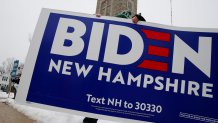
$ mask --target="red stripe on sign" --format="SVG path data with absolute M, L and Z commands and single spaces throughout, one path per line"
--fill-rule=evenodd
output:
M 150 60 L 144 60 L 141 64 L 136 67 L 142 68 L 154 70 L 162 71 L 167 72 L 168 68 L 168 64 L 163 62 L 159 62 Z
M 170 49 L 161 47 L 149 45 L 148 50 L 148 54 L 153 55 L 167 57 L 169 56 L 169 50 Z
M 148 39 L 150 39 L 162 41 L 170 42 L 170 33 L 159 32 L 155 31 L 147 30 L 142 29 L 143 33 L 145 34 Z

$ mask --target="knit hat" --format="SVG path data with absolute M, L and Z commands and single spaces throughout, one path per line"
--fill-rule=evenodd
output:
M 146 21 L 142 15 L 141 14 L 140 12 L 139 14 L 135 14 L 132 18 L 136 16 L 137 17 L 139 21 Z

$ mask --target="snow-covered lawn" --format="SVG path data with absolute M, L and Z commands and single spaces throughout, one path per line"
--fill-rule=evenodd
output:
M 8 96 L 8 94 L 5 92 L 0 91 L 0 99 L 4 99 L 8 98 Z M 9 97 L 11 98 L 15 97 L 14 96 L 14 93 L 10 93 L 10 96 Z
M 84 117 L 63 113 L 52 111 L 41 109 L 33 107 L 26 106 L 17 104 L 16 103 L 13 99 L 11 99 L 13 97 L 13 92 L 10 96 L 11 98 L 7 98 L 8 96 L 5 92 L 0 92 L 0 102 L 4 102 L 8 104 L 10 106 L 34 120 L 38 122 L 36 123 L 82 123 L 82 121 Z M 103 120 L 99 120 L 98 123 L 118 123 L 116 122 L 107 121 Z

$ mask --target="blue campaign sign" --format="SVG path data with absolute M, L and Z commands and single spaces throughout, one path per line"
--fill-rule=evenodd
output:
M 202 29 L 173 27 L 143 22 L 134 25 L 130 20 L 111 17 L 104 17 L 98 18 L 93 15 L 81 14 L 54 10 L 44 9 L 41 14 L 30 49 L 25 66 L 22 78 L 21 88 L 19 88 L 17 101 L 29 105 L 92 117 L 129 122 L 145 122 L 175 123 L 218 122 L 218 75 L 218 30 L 214 29 Z

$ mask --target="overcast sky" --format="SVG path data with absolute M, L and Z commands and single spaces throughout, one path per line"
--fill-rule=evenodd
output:
M 32 37 L 41 9 L 42 8 L 49 8 L 69 11 L 93 14 L 95 13 L 97 0 L 0 0 L 0 61 L 0 65 L 6 58 L 13 57 L 20 60 L 24 62 L 27 54 L 30 43 L 28 39 Z M 208 28 L 218 28 L 218 0 L 172 0 L 172 4 L 173 26 L 187 27 Z M 158 23 L 167 25 L 171 25 L 171 11 L 170 0 L 138 0 L 138 11 L 146 18 L 147 22 Z

